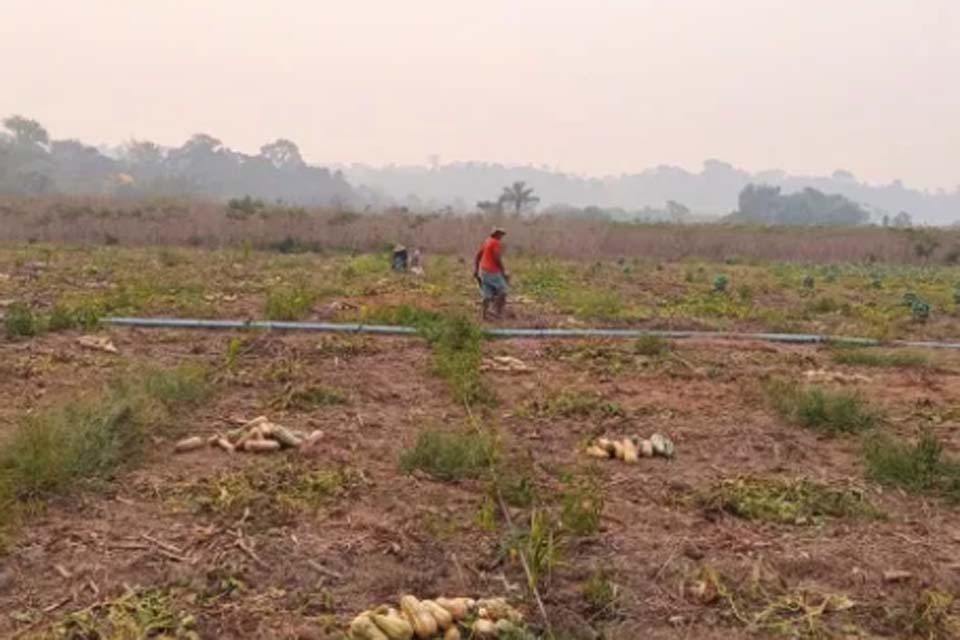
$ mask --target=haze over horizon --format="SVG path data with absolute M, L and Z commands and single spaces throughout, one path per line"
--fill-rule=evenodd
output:
M 198 131 L 212 134 L 234 148 L 249 152 L 280 136 L 296 141 L 308 161 L 317 164 L 427 164 L 432 156 L 443 162 L 473 161 L 542 166 L 592 177 L 636 172 L 666 163 L 698 171 L 706 158 L 718 158 L 751 171 L 779 169 L 795 174 L 827 175 L 842 167 L 866 182 L 885 184 L 898 179 L 920 188 L 954 190 L 960 183 L 960 82 L 960 4 L 950 0 L 828 2 L 824 0 L 765 2 L 759 0 L 617 1 L 570 2 L 413 0 L 407 4 L 361 0 L 349 4 L 291 1 L 279 5 L 234 1 L 125 3 L 96 0 L 70 4 L 48 0 L 4 0 L 0 40 L 5 62 L 0 114 L 19 113 L 38 120 L 56 137 L 115 145 L 136 137 L 175 147 Z

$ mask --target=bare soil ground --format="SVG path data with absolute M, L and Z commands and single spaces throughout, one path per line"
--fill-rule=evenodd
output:
M 750 343 L 680 342 L 663 357 L 629 356 L 612 367 L 608 343 L 486 342 L 484 354 L 517 356 L 534 370 L 525 374 L 486 372 L 499 401 L 481 417 L 500 437 L 501 456 L 528 470 L 541 496 L 557 496 L 566 476 L 597 474 L 605 501 L 597 533 L 565 539 L 557 568 L 540 586 L 554 631 L 567 638 L 949 637 L 920 626 L 923 592 L 960 594 L 960 520 L 956 505 L 866 484 L 858 437 L 828 437 L 785 423 L 765 402 L 761 387 L 772 376 L 800 379 L 811 368 L 863 374 L 853 385 L 886 414 L 884 429 L 910 437 L 922 426 L 932 427 L 952 454 L 960 453 L 960 433 L 953 412 L 960 398 L 960 358 L 941 352 L 924 370 L 839 368 L 825 350 Z M 285 452 L 259 457 L 204 449 L 175 456 L 171 440 L 156 440 L 144 466 L 57 499 L 25 524 L 0 562 L 0 637 L 41 637 L 57 620 L 135 589 L 160 588 L 180 615 L 192 615 L 202 638 L 338 638 L 355 613 L 409 591 L 423 595 L 503 595 L 520 604 L 536 627 L 541 624 L 518 563 L 499 552 L 506 533 L 502 520 L 483 527 L 481 516 L 490 487 L 484 477 L 447 482 L 399 471 L 399 455 L 413 445 L 420 428 L 466 424 L 465 412 L 431 370 L 429 349 L 421 340 L 334 338 L 311 335 L 249 334 L 231 367 L 223 366 L 236 334 L 171 331 L 107 330 L 120 355 L 84 350 L 76 344 L 77 332 L 50 334 L 28 341 L 0 341 L 0 427 L 9 433 L 18 417 L 98 389 L 107 379 L 143 365 L 200 362 L 217 371 L 213 398 L 184 422 L 184 432 L 205 436 L 228 429 L 232 420 L 265 414 L 283 425 L 326 433 L 318 450 L 310 456 Z M 806 478 L 834 487 L 857 488 L 885 518 L 830 518 L 804 525 L 751 521 L 702 509 L 689 497 L 725 479 L 744 476 Z M 584 457 L 583 445 L 592 435 L 648 435 L 657 431 L 671 436 L 679 452 L 674 460 L 644 459 L 636 466 Z M 297 473 L 334 472 L 342 481 L 328 498 L 307 508 L 277 505 Z M 344 392 L 346 403 L 304 409 L 286 408 L 274 401 L 297 385 L 320 385 Z M 581 414 L 530 410 L 559 394 L 577 398 L 595 394 L 619 410 Z M 599 574 L 618 590 L 615 604 L 599 610 L 583 589 Z M 821 606 L 829 595 L 847 598 L 852 606 Z M 910 573 L 895 581 L 883 578 L 891 569 Z M 959 614 L 955 602 L 942 615 Z
M 862 448 L 881 432 L 912 441 L 925 429 L 937 436 L 947 456 L 960 457 L 960 353 L 920 351 L 922 366 L 838 364 L 833 350 L 745 342 L 683 341 L 649 351 L 627 342 L 483 342 L 483 356 L 512 355 L 530 366 L 529 373 L 483 372 L 497 402 L 473 409 L 475 418 L 497 436 L 500 475 L 519 480 L 538 510 L 557 518 L 586 481 L 584 498 L 602 501 L 599 527 L 577 535 L 558 528 L 558 548 L 544 557 L 557 563 L 538 584 L 556 638 L 953 638 L 960 610 L 960 521 L 957 504 L 868 482 Z M 108 382 L 150 368 L 199 363 L 212 373 L 211 399 L 182 417 L 173 432 L 207 437 L 262 414 L 285 426 L 326 434 L 315 452 L 254 456 L 207 449 L 175 455 L 173 436 L 153 436 L 145 460 L 35 506 L 0 555 L 0 638 L 101 638 L 95 630 L 65 632 L 56 625 L 100 614 L 108 603 L 131 602 L 139 623 L 112 637 L 293 638 L 341 638 L 353 614 L 403 594 L 505 596 L 523 608 L 534 630 L 544 626 L 515 553 L 516 533 L 495 510 L 491 479 L 484 474 L 443 481 L 420 470 L 404 473 L 399 462 L 424 429 L 468 430 L 473 421 L 434 369 L 434 355 L 424 340 L 299 334 L 88 329 L 114 341 L 118 355 L 87 349 L 76 342 L 85 331 L 75 328 L 19 338 L 0 337 L 0 449 L 26 418 L 100 392 Z M 527 257 L 513 262 L 517 276 L 511 325 L 801 330 L 916 338 L 950 338 L 956 334 L 955 269 L 847 266 L 834 270 L 768 265 L 564 263 Z M 430 257 L 426 279 L 390 275 L 383 256 L 287 255 L 242 251 L 87 249 L 23 246 L 0 249 L 0 313 L 22 303 L 43 319 L 69 313 L 258 318 L 271 308 L 271 295 L 300 318 L 393 322 L 404 309 L 471 310 L 477 300 L 456 257 Z M 743 477 L 765 482 L 807 480 L 874 507 L 870 517 L 848 514 L 798 519 L 742 518 L 697 499 Z M 883 416 L 877 429 L 862 435 L 829 435 L 792 424 L 774 410 L 764 384 L 774 378 L 802 384 L 810 371 L 825 371 L 825 389 L 856 391 Z M 678 446 L 675 460 L 643 459 L 637 466 L 588 458 L 583 449 L 592 436 L 650 435 L 666 433 Z M 903 291 L 917 291 L 934 304 L 933 317 L 917 323 L 900 302 Z M 527 529 L 532 506 L 510 507 L 516 529 Z M 295 402 L 296 392 L 313 388 L 333 392 L 320 401 Z M 723 271 L 732 278 L 729 292 L 711 292 L 713 276 Z M 151 619 L 186 621 L 175 634 L 167 623 L 150 632 Z M 817 275 L 813 291 L 800 283 L 809 272 Z

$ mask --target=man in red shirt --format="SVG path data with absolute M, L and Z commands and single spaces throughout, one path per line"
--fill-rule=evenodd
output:
M 493 305 L 493 316 L 498 319 L 503 313 L 507 298 L 507 288 L 509 277 L 502 262 L 502 239 L 506 234 L 505 230 L 496 226 L 476 254 L 474 276 L 481 288 L 483 293 L 482 316 L 484 320 L 490 318 L 490 306 Z

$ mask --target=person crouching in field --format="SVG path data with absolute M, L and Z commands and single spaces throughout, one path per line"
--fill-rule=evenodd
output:
M 482 310 L 482 317 L 485 321 L 491 316 L 490 309 L 492 304 L 493 310 L 492 317 L 497 318 L 502 316 L 506 303 L 509 278 L 502 261 L 502 238 L 507 234 L 503 228 L 496 227 L 486 239 L 477 253 L 475 259 L 474 277 L 481 289 L 483 295 Z

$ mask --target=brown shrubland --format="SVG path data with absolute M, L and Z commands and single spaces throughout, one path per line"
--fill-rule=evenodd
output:
M 392 213 L 366 214 L 332 209 L 271 206 L 254 213 L 245 213 L 213 201 L 165 199 L 137 200 L 61 198 L 0 199 L 0 243 L 120 244 L 127 246 L 187 245 L 216 248 L 250 246 L 256 248 L 284 246 L 293 250 L 323 250 L 372 251 L 398 243 L 422 247 L 426 252 L 469 255 L 494 223 L 508 227 L 511 252 L 550 255 L 562 258 L 639 259 L 673 261 L 686 259 L 779 261 L 821 263 L 875 261 L 896 263 L 955 262 L 960 258 L 960 231 L 940 229 L 898 230 L 875 227 L 839 228 L 832 227 L 796 228 L 714 224 L 637 224 L 538 216 L 517 218 L 506 216 Z

